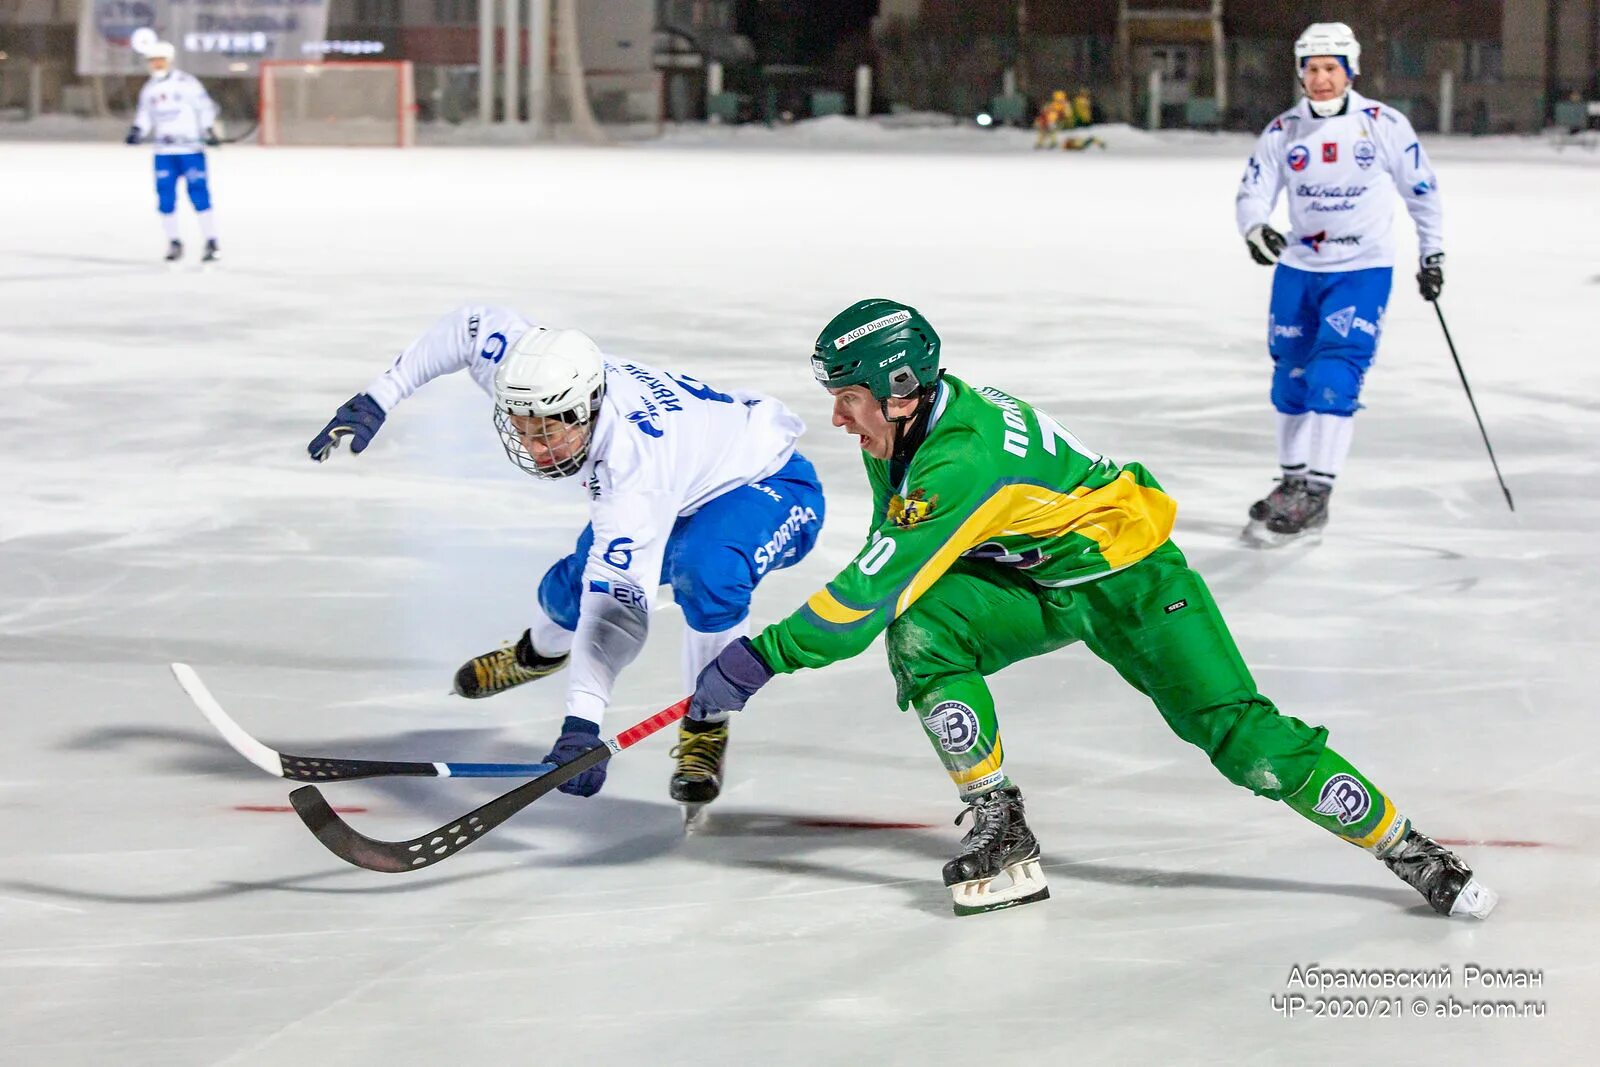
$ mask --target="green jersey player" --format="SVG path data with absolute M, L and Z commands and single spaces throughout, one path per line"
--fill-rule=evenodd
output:
M 1151 701 L 1178 736 L 1202 749 L 1226 779 L 1271 800 L 1281 800 L 1309 821 L 1376 855 L 1442 914 L 1486 916 L 1497 900 L 1460 858 L 1415 830 L 1386 794 L 1327 745 L 1327 731 L 1283 714 L 1258 690 L 1205 583 L 1170 538 L 1177 506 L 1145 468 L 1100 456 L 1041 410 L 998 390 L 977 388 L 941 370 L 939 337 L 919 312 L 905 305 L 878 298 L 853 305 L 824 327 L 811 356 L 814 376 L 833 396 L 833 423 L 859 438 L 874 504 L 870 534 L 853 562 L 788 618 L 730 646 L 700 674 L 689 715 L 704 722 L 725 719 L 776 674 L 823 667 L 861 652 L 883 631 L 901 708 L 914 708 L 960 795 L 974 822 L 943 874 L 958 914 L 970 914 L 1047 898 L 1038 842 L 1026 824 L 1021 791 L 1006 773 L 999 721 L 985 677 L 1013 663 L 1081 641 Z

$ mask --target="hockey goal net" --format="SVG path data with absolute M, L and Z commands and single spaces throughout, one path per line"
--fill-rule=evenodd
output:
M 411 146 L 415 140 L 415 96 L 412 64 L 408 61 L 264 61 L 260 64 L 259 121 L 260 144 L 271 146 Z

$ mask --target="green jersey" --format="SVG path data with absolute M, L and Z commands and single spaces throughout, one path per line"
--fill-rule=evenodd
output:
M 869 538 L 857 558 L 791 616 L 763 630 L 752 642 L 762 658 L 777 674 L 818 667 L 859 654 L 961 558 L 998 568 L 1015 568 L 1039 586 L 1059 587 L 1093 580 L 1141 561 L 1169 540 L 1177 506 L 1138 463 L 1121 466 L 1089 450 L 1056 421 L 1026 403 L 994 389 L 979 390 L 947 375 L 937 389 L 928 432 L 899 485 L 889 483 L 889 462 L 863 455 L 874 496 L 874 516 Z

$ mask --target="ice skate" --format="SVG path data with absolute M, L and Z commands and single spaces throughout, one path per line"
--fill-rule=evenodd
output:
M 1409 829 L 1400 843 L 1381 859 L 1384 864 L 1405 882 L 1420 892 L 1432 908 L 1441 915 L 1486 918 L 1497 904 L 1499 895 L 1475 879 L 1473 872 L 1458 855 L 1414 829 Z
M 1049 890 L 1040 865 L 1040 846 L 1025 822 L 1022 798 L 1019 788 L 1010 786 L 973 797 L 955 821 L 958 826 L 970 811 L 975 822 L 962 841 L 962 852 L 943 867 L 943 878 L 952 895 L 955 914 L 961 917 L 1048 899 Z M 1003 874 L 1007 884 L 998 887 L 994 884 Z
M 1248 514 L 1248 522 L 1241 534 L 1241 540 L 1254 547 L 1273 547 L 1267 529 L 1267 522 L 1273 515 L 1282 511 L 1292 496 L 1298 492 L 1304 483 L 1304 475 L 1284 475 L 1274 485 L 1268 494 L 1251 505 Z
M 679 723 L 678 745 L 670 752 L 677 763 L 668 787 L 672 799 L 684 805 L 684 824 L 687 833 L 704 827 L 704 808 L 720 795 L 729 731 L 727 722 L 707 723 L 686 719 Z
M 1251 507 L 1251 525 L 1246 528 L 1245 539 L 1256 547 L 1275 548 L 1299 541 L 1318 542 L 1327 522 L 1331 489 L 1315 486 L 1302 479 L 1286 479 L 1280 486 L 1282 497 L 1276 507 L 1269 504 L 1271 496 Z M 1256 520 L 1257 508 L 1264 504 L 1268 505 L 1268 513 L 1260 520 Z
M 170 241 L 164 260 L 170 265 L 174 265 L 182 259 L 183 251 L 183 246 L 180 240 L 175 239 Z
M 204 252 L 201 258 L 201 262 L 207 264 L 216 264 L 220 259 L 220 250 L 216 239 L 207 239 Z
M 453 689 L 456 694 L 471 699 L 479 699 L 502 692 L 553 673 L 566 664 L 568 656 L 542 657 L 533 648 L 530 631 L 525 630 L 515 645 L 508 644 L 495 651 L 472 658 L 456 672 Z

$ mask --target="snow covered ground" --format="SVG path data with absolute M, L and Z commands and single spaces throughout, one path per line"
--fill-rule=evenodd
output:
M 1233 231 L 1231 198 L 1249 139 L 1125 133 L 1104 153 L 1030 153 L 1025 135 L 883 130 L 863 144 L 812 129 L 684 132 L 631 148 L 217 151 L 211 167 L 227 262 L 215 272 L 162 267 L 147 152 L 107 144 L 5 143 L 0 152 L 0 503 L 0 1016 L 9 1064 L 489 1063 L 861 1064 L 1024 1059 L 1030 1063 L 1580 1063 L 1598 1039 L 1600 804 L 1596 799 L 1600 371 L 1592 325 L 1600 300 L 1596 157 L 1529 140 L 1439 146 L 1450 256 L 1444 306 L 1519 508 L 1507 513 L 1432 313 L 1402 270 L 1326 543 L 1270 555 L 1237 546 L 1244 509 L 1274 473 L 1263 326 L 1268 282 Z M 304 442 L 434 316 L 463 301 L 499 301 L 594 334 L 606 348 L 780 395 L 812 422 L 805 445 L 830 490 L 829 525 L 812 560 L 762 585 L 757 621 L 778 619 L 852 556 L 869 503 L 851 441 L 832 428 L 806 363 L 811 339 L 838 308 L 870 294 L 915 302 L 942 332 L 950 369 L 1036 401 L 1096 449 L 1149 464 L 1181 503 L 1177 539 L 1210 581 L 1263 688 L 1288 711 L 1321 724 L 1430 834 L 1456 842 L 1503 899 L 1487 924 L 1444 922 L 1373 860 L 1229 784 L 1081 647 L 998 675 L 1011 773 L 1026 790 L 1054 895 L 1047 904 L 958 921 L 938 880 L 959 806 L 916 720 L 895 712 L 881 652 L 774 683 L 736 723 L 728 790 L 704 835 L 684 841 L 665 791 L 669 738 L 626 752 L 597 799 L 550 796 L 444 867 L 398 877 L 345 867 L 282 809 L 288 789 L 227 750 L 175 687 L 166 664 L 192 662 L 245 727 L 287 749 L 394 758 L 537 759 L 561 718 L 559 681 L 474 704 L 446 695 L 457 663 L 514 635 L 539 576 L 581 525 L 581 500 L 519 474 L 499 452 L 483 397 L 465 380 L 440 381 L 397 411 L 367 454 L 312 466 Z M 403 780 L 328 789 L 368 834 L 406 838 L 484 801 L 509 783 Z M 1450 988 L 1325 991 L 1401 1000 L 1399 1018 L 1285 1018 L 1272 1005 L 1310 965 L 1452 972 Z M 678 698 L 678 615 L 663 611 L 608 723 L 618 728 Z M 1416 998 L 1543 1002 L 1544 1018 L 1413 1017 Z M 1465 984 L 1465 966 L 1542 972 L 1537 989 L 1486 989 Z

